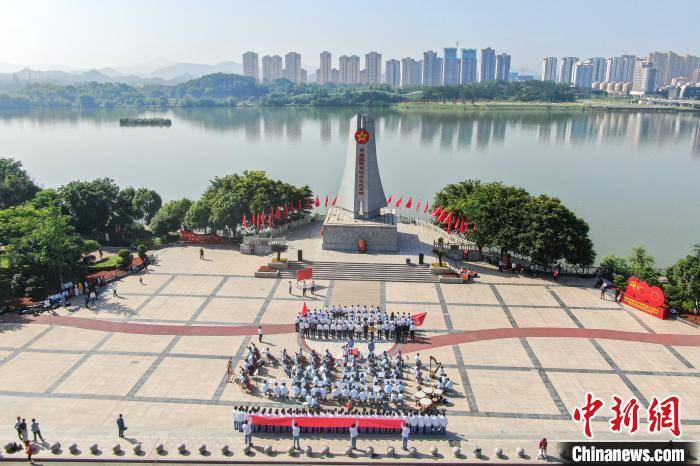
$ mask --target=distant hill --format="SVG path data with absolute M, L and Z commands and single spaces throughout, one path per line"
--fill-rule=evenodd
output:
M 178 63 L 166 66 L 152 71 L 148 76 L 155 77 L 167 80 L 178 78 L 184 75 L 188 75 L 194 78 L 197 78 L 209 74 L 219 73 L 234 74 L 242 74 L 242 64 L 231 61 L 226 61 L 221 63 L 217 64 Z

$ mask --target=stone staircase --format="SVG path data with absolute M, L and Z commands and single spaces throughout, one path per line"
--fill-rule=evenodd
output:
M 405 282 L 438 283 L 438 276 L 430 273 L 430 265 L 378 263 L 358 263 L 311 261 L 300 262 L 296 261 L 290 261 L 287 270 L 281 270 L 281 278 L 290 279 L 295 279 L 298 270 L 310 267 L 314 269 L 314 279 L 324 280 L 382 281 L 391 282 Z

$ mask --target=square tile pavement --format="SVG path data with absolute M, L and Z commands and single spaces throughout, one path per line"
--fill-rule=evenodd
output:
M 623 311 L 581 309 L 577 309 L 571 311 L 582 324 L 586 328 L 609 329 L 647 333 L 647 331 L 632 317 Z
M 124 396 L 150 366 L 155 359 L 154 356 L 99 355 L 98 355 L 92 355 L 55 389 L 54 393 L 67 393 Z
M 438 303 L 438 298 L 435 285 L 430 283 L 414 283 L 392 282 L 386 282 L 386 297 L 387 301 L 402 301 L 421 302 Z
M 505 312 L 499 307 L 462 306 L 449 303 L 448 307 L 452 325 L 455 330 L 479 330 L 495 328 L 510 328 L 511 325 Z
M 165 294 L 192 295 L 210 295 L 218 285 L 227 278 L 219 276 L 208 276 L 180 275 L 175 277 L 161 292 Z
M 218 296 L 231 296 L 236 297 L 241 296 L 266 298 L 269 294 L 276 280 L 264 279 L 260 279 L 250 276 L 252 277 L 229 277 L 227 281 L 223 284 L 216 294 Z
M 213 396 L 227 369 L 226 361 L 211 359 L 165 357 L 150 377 L 137 392 L 137 396 L 208 400 Z
M 480 411 L 495 412 L 560 415 L 555 404 L 550 397 L 546 388 L 536 371 L 507 371 L 495 370 L 467 369 L 468 377 Z
M 622 370 L 662 371 L 675 371 L 686 372 L 691 371 L 666 348 L 660 345 L 645 343 L 610 340 L 603 340 L 601 339 L 597 341 Z M 694 379 L 687 382 L 697 382 Z
M 528 338 L 527 340 L 541 364 L 544 368 L 565 368 L 611 370 L 610 366 L 595 348 L 591 342 L 587 339 L 565 338 Z
M 82 357 L 78 354 L 39 353 L 25 352 L 18 355 L 0 367 L 0 390 L 26 392 L 43 392 L 47 389 L 64 373 L 69 369 Z
M 0 325 L 0 347 L 19 348 L 46 330 L 47 326 L 37 324 L 27 325 L 19 324 L 5 323 Z
M 553 298 L 546 288 L 542 286 L 496 285 L 498 291 L 507 305 L 520 305 L 541 306 L 545 305 L 550 306 L 554 306 L 558 305 L 557 301 Z
M 586 393 L 590 393 L 595 396 L 602 399 L 605 404 L 599 413 L 600 416 L 612 416 L 609 408 L 613 395 L 617 395 L 624 400 L 630 399 L 633 395 L 617 374 L 593 374 L 548 372 L 549 378 L 570 414 L 573 413 L 574 409 L 584 405 L 586 400 Z
M 519 327 L 543 327 L 572 328 L 576 327 L 575 323 L 567 313 L 563 309 L 557 308 L 539 308 L 535 307 L 529 308 L 511 307 L 509 309 Z
M 459 345 L 463 360 L 466 365 L 475 365 L 498 366 L 533 367 L 532 363 L 519 339 L 504 339 L 502 340 L 488 340 L 463 344 Z
M 476 285 L 442 284 L 440 285 L 446 303 L 477 304 L 488 304 L 497 305 L 498 301 L 496 297 L 489 286 L 483 285 Z
M 178 296 L 165 296 L 157 295 L 146 304 L 139 310 L 134 320 L 142 319 L 188 321 L 204 302 L 206 298 L 202 297 Z
M 241 336 L 182 336 L 169 353 L 180 354 L 207 355 L 232 356 L 235 355 L 245 337 Z M 222 363 L 225 368 L 225 362 Z
M 203 310 L 196 320 L 198 323 L 217 322 L 253 323 L 260 309 L 264 302 L 263 298 L 249 299 L 241 299 L 214 297 L 208 302 Z
M 58 350 L 65 350 L 86 351 L 90 350 L 104 337 L 104 333 L 96 331 L 76 328 L 62 327 L 55 327 L 40 338 L 31 345 L 31 349 Z

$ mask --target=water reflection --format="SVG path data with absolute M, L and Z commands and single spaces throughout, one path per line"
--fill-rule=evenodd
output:
M 690 153 L 700 154 L 700 116 L 695 114 L 618 111 L 547 112 L 543 111 L 503 111 L 477 112 L 400 110 L 376 108 L 369 111 L 375 117 L 377 133 L 395 137 L 417 139 L 422 147 L 438 144 L 442 150 L 485 149 L 495 144 L 503 144 L 513 132 L 520 133 L 531 142 L 562 145 L 585 143 L 605 144 L 621 143 L 633 148 L 647 146 L 659 146 L 684 140 L 689 141 Z M 68 124 L 72 126 L 88 121 L 97 127 L 114 125 L 120 118 L 142 116 L 171 116 L 176 124 L 178 119 L 210 131 L 221 132 L 242 131 L 247 142 L 253 144 L 268 140 L 300 141 L 306 131 L 312 138 L 318 136 L 322 145 L 344 141 L 348 134 L 350 118 L 358 111 L 367 111 L 347 108 L 212 108 L 206 109 L 138 110 L 134 109 L 4 111 L 0 115 L 0 124 L 20 119 L 35 127 L 42 128 Z

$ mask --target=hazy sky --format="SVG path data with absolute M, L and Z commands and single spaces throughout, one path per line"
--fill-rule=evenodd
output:
M 270 0 L 248 1 L 218 0 L 183 1 L 179 0 L 52 0 L 1 0 L 0 5 L 0 63 L 37 64 L 55 64 L 75 68 L 93 68 L 131 65 L 158 59 L 205 63 L 233 60 L 240 62 L 242 52 L 253 49 L 261 54 L 281 54 L 294 49 L 302 54 L 303 63 L 317 66 L 319 52 L 324 49 L 332 51 L 335 67 L 339 55 L 380 51 L 384 59 L 418 55 L 428 49 L 439 50 L 460 40 L 460 47 L 480 48 L 489 46 L 512 54 L 512 67 L 539 68 L 542 56 L 608 56 L 629 52 L 643 56 L 652 50 L 671 50 L 681 53 L 700 53 L 697 20 L 700 16 L 700 2 L 683 0 L 667 3 L 645 0 L 587 0 L 583 2 L 504 0 L 493 1 L 403 0 L 358 0 L 352 1 Z

